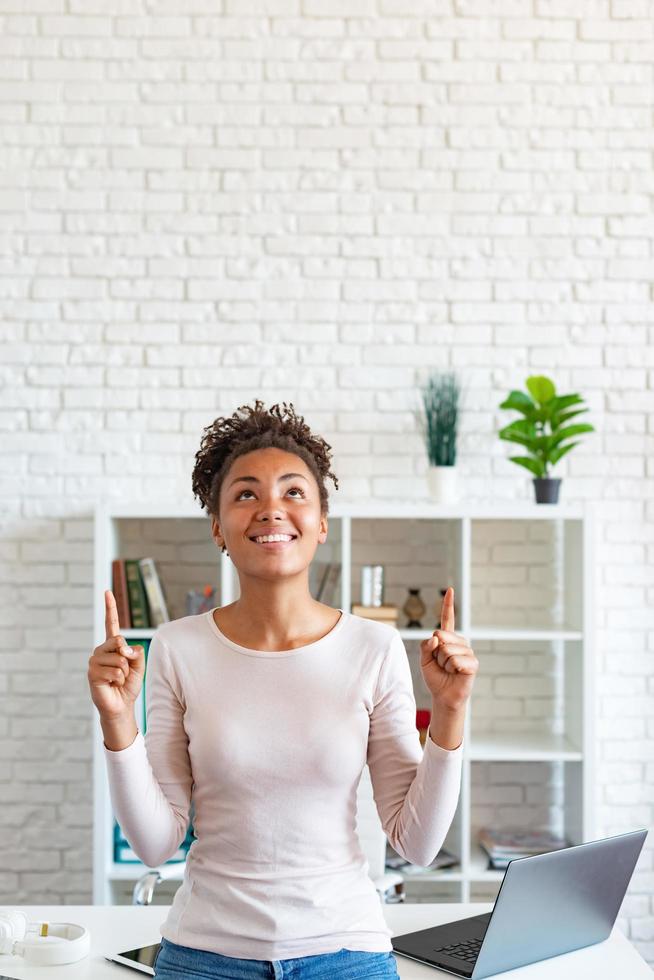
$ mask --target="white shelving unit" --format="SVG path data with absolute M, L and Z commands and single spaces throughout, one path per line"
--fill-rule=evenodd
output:
M 466 717 L 460 804 L 444 845 L 459 856 L 460 864 L 452 870 L 407 872 L 407 900 L 486 901 L 493 899 L 504 872 L 490 870 L 475 837 L 480 825 L 551 826 L 575 844 L 595 837 L 593 624 L 594 528 L 592 505 L 581 508 L 562 505 L 502 504 L 485 506 L 377 503 L 341 506 L 330 504 L 328 541 L 319 547 L 315 559 L 341 562 L 340 607 L 348 611 L 360 599 L 359 576 L 361 564 L 384 564 L 386 571 L 385 600 L 399 606 L 398 626 L 409 656 L 418 708 L 432 706 L 419 669 L 419 641 L 433 633 L 441 588 L 455 586 L 456 631 L 467 637 L 481 662 Z M 213 580 L 222 606 L 239 597 L 238 579 L 230 557 L 220 553 L 211 539 L 209 519 L 197 508 L 139 507 L 104 502 L 95 511 L 94 646 L 105 640 L 103 591 L 111 586 L 111 561 L 117 557 L 155 557 L 175 619 L 184 615 L 184 591 Z M 98 715 L 94 708 L 94 904 L 116 904 L 118 889 L 139 877 L 145 866 L 114 864 L 112 811 Z M 418 586 L 428 609 L 421 629 L 405 629 L 402 606 L 413 586 Z M 124 630 L 125 638 L 153 636 L 154 630 Z M 184 866 L 180 862 L 170 876 L 181 881 Z

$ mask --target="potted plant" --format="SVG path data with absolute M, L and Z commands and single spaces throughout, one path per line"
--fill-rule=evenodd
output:
M 426 447 L 430 466 L 427 473 L 429 493 L 437 503 L 451 503 L 458 500 L 458 487 L 456 461 L 456 443 L 460 387 L 453 373 L 436 374 L 430 376 L 425 386 L 421 389 L 422 395 L 423 411 L 415 413 Z
M 550 468 L 576 445 L 579 441 L 563 444 L 565 440 L 583 433 L 595 431 L 593 425 L 587 424 L 565 425 L 571 418 L 588 411 L 587 407 L 568 411 L 569 407 L 581 404 L 584 400 L 577 394 L 557 395 L 554 383 L 547 376 L 537 375 L 526 378 L 526 384 L 529 394 L 514 389 L 499 407 L 519 411 L 523 417 L 514 421 L 499 432 L 499 438 L 523 445 L 531 455 L 510 457 L 511 461 L 530 470 L 535 475 L 534 482 L 536 503 L 557 503 L 561 480 L 549 477 Z

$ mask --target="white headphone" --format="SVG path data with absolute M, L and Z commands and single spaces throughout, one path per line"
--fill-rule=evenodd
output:
M 52 923 L 45 921 L 30 923 L 25 913 L 17 910 L 0 912 L 0 954 L 23 956 L 27 963 L 35 966 L 58 965 L 76 962 L 88 955 L 90 950 L 90 933 L 85 927 L 71 923 Z M 30 934 L 34 934 L 34 938 L 24 938 Z

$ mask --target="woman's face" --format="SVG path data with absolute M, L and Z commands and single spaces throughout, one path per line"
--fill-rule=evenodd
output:
M 327 516 L 321 516 L 318 484 L 310 469 L 299 456 L 274 446 L 251 451 L 236 458 L 226 475 L 221 486 L 219 505 L 219 519 L 212 515 L 212 536 L 220 549 L 223 543 L 239 572 L 265 578 L 296 574 L 309 566 L 319 543 L 324 543 L 327 536 Z M 268 544 L 255 541 L 255 537 L 276 533 L 292 535 L 291 541 Z

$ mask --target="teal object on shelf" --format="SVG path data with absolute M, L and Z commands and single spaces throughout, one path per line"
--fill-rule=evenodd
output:
M 114 862 L 118 864 L 144 864 L 132 850 L 131 846 L 125 837 L 117 821 L 114 821 Z M 186 860 L 189 849 L 195 837 L 192 824 L 189 824 L 186 835 L 178 850 L 165 864 L 171 864 L 183 862 Z
M 147 729 L 145 694 L 145 678 L 147 674 L 147 668 L 149 649 L 152 638 L 144 637 L 130 637 L 126 642 L 132 647 L 139 646 L 143 646 L 145 659 L 145 669 L 142 690 L 142 695 L 141 699 L 142 707 L 141 722 L 140 727 L 144 735 Z

